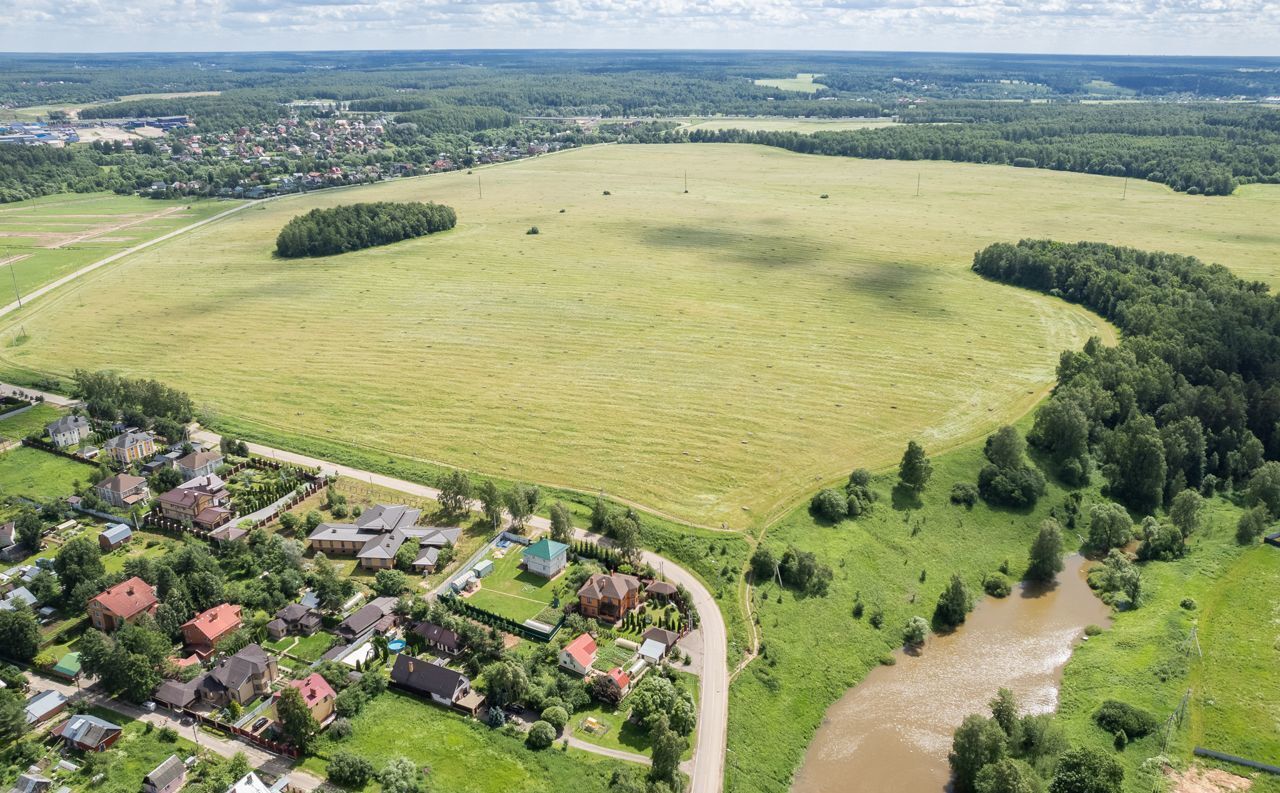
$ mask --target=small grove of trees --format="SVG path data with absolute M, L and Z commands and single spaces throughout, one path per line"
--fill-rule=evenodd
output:
M 851 473 L 843 491 L 832 488 L 821 489 L 812 499 L 810 506 L 811 512 L 818 517 L 832 523 L 839 522 L 847 517 L 857 518 L 870 509 L 878 498 L 878 493 L 870 487 L 872 476 L 869 470 L 860 467 Z
M 969 591 L 962 578 L 957 574 L 953 574 L 947 586 L 940 595 L 934 614 L 935 624 L 944 629 L 954 628 L 964 623 L 968 612 L 972 606 L 972 599 Z
M 1052 581 L 1063 568 L 1063 542 L 1061 528 L 1056 520 L 1047 519 L 1042 522 L 1038 533 L 1031 546 L 1029 553 L 1029 562 L 1026 574 L 1027 580 L 1045 583 Z
M 154 380 L 129 378 L 107 371 L 75 370 L 73 377 L 75 394 L 85 401 L 89 414 L 97 419 L 112 420 L 123 418 L 129 423 L 148 428 L 156 421 L 162 419 L 179 424 L 186 424 L 192 419 L 194 411 L 192 401 L 188 395 Z
M 981 469 L 978 479 L 978 489 L 981 497 L 990 504 L 1015 507 L 1032 507 L 1045 490 L 1044 476 L 1024 459 L 1025 441 L 1013 426 L 1005 426 L 987 438 L 984 453 L 989 462 Z
M 371 202 L 316 209 L 292 219 L 283 227 L 277 238 L 276 254 L 286 258 L 332 255 L 395 242 L 451 229 L 456 225 L 456 212 L 449 207 L 432 203 Z
M 827 565 L 819 563 L 814 553 L 790 547 L 785 551 L 780 559 L 776 559 L 771 551 L 763 546 L 759 546 L 751 557 L 749 564 L 757 582 L 762 583 L 777 577 L 784 585 L 802 592 L 807 595 L 822 597 L 828 593 L 833 576 L 831 568 Z

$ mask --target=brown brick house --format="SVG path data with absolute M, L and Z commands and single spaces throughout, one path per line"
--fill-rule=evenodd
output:
M 639 579 L 629 574 L 593 574 L 578 591 L 580 612 L 584 617 L 616 622 L 640 603 L 641 585 Z

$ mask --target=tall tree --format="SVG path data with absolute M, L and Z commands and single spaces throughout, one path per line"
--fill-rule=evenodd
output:
M 504 499 L 503 495 L 495 483 L 491 480 L 485 480 L 481 485 L 478 492 L 478 497 L 481 502 L 483 514 L 491 529 L 499 529 L 502 523 L 504 508 Z
M 899 479 L 902 485 L 914 492 L 919 493 L 925 488 L 932 474 L 931 464 L 926 455 L 923 447 L 912 439 L 907 446 L 899 466 Z
M 935 611 L 935 618 L 938 624 L 945 628 L 953 628 L 964 623 L 971 604 L 970 594 L 962 578 L 957 574 L 953 574 L 948 585 L 940 595 Z
M 573 539 L 573 526 L 571 517 L 568 510 L 561 501 L 556 501 L 550 509 L 551 538 L 557 542 L 568 543 Z
M 69 541 L 56 553 L 54 565 L 64 592 L 69 596 L 84 584 L 95 582 L 104 575 L 105 569 L 101 556 L 99 545 L 86 537 L 80 536 Z M 76 607 L 80 607 L 84 604 L 71 604 Z
M 976 778 L 983 767 L 1000 760 L 1007 753 L 1007 736 L 995 720 L 975 714 L 966 717 L 953 736 L 953 745 L 948 757 L 955 793 L 974 793 Z
M 1038 533 L 1030 548 L 1028 568 L 1025 575 L 1028 580 L 1046 583 L 1052 581 L 1063 568 L 1063 544 L 1061 528 L 1057 521 L 1050 518 L 1042 522 Z
M 43 531 L 43 523 L 37 513 L 31 510 L 24 510 L 15 521 L 15 533 L 17 542 L 24 548 L 33 553 L 39 550 Z
M 39 649 L 40 637 L 39 627 L 35 615 L 25 604 L 20 604 L 17 608 L 0 610 L 0 654 L 17 661 L 28 662 L 34 659 Z
M 276 711 L 285 740 L 303 752 L 308 750 L 319 730 L 319 726 L 305 702 L 299 690 L 292 686 L 286 686 L 279 693 L 276 705 Z
M 1049 788 L 1050 793 L 1121 793 L 1123 788 L 1124 770 L 1118 761 L 1111 755 L 1095 749 L 1083 747 L 1066 752 L 1059 761 Z
M 681 757 L 687 746 L 686 740 L 670 727 L 668 719 L 665 714 L 655 718 L 650 728 L 650 739 L 652 760 L 650 776 L 652 780 L 665 783 L 677 790 Z

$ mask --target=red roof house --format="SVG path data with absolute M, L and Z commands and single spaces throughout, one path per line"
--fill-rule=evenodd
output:
M 584 633 L 573 640 L 560 652 L 559 664 L 562 668 L 580 675 L 586 676 L 592 668 L 597 652 L 597 644 L 590 634 Z
M 335 692 L 323 676 L 318 673 L 314 673 L 306 678 L 289 682 L 288 685 L 299 690 L 306 705 L 317 722 L 323 725 L 334 714 L 336 696 Z
M 158 603 L 154 589 L 142 579 L 134 576 L 106 590 L 90 600 L 87 609 L 92 625 L 99 630 L 110 633 L 144 613 L 154 614 Z
M 609 671 L 607 675 L 609 679 L 624 696 L 627 692 L 631 682 L 630 677 L 623 671 L 621 667 L 616 667 Z
M 217 642 L 241 626 L 241 606 L 224 603 L 202 612 L 181 626 L 184 642 L 197 655 L 203 658 L 211 654 Z

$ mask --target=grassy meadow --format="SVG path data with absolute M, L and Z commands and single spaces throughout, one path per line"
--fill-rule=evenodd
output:
M 14 301 L 15 277 L 17 291 L 22 295 L 96 261 L 232 207 L 234 202 L 195 199 L 157 200 L 106 193 L 60 194 L 0 206 L 0 306 Z
M 51 404 L 43 403 L 36 405 L 20 414 L 0 419 L 0 438 L 20 440 L 32 433 L 43 433 L 45 426 L 61 417 L 67 411 Z
M 51 453 L 28 447 L 20 446 L 0 454 L 0 496 L 20 496 L 41 502 L 73 495 L 77 484 L 85 484 L 96 480 L 97 470 L 95 466 L 74 461 Z
M 293 448 L 336 441 L 379 455 L 455 465 L 483 473 L 612 494 L 688 522 L 733 528 L 764 525 L 802 494 L 859 462 L 873 468 L 893 463 L 913 435 L 936 451 L 976 436 L 1031 409 L 1051 381 L 1059 352 L 1105 330 L 1097 319 L 1051 298 L 983 282 L 968 270 L 973 252 L 988 243 L 1030 236 L 1101 240 L 1197 253 L 1256 277 L 1273 268 L 1267 219 L 1280 204 L 1280 187 L 1254 186 L 1224 200 L 1178 195 L 1159 185 L 1132 182 L 1122 202 L 1119 179 L 1005 167 L 825 158 L 741 145 L 601 146 L 492 168 L 299 196 L 263 204 L 103 269 L 17 313 L 0 332 L 0 372 L 10 377 L 34 370 L 65 374 L 75 367 L 111 367 L 186 388 L 220 426 L 250 437 L 274 436 Z M 439 200 L 459 210 L 460 226 L 448 233 L 324 259 L 285 261 L 272 258 L 275 234 L 289 218 L 310 208 L 370 200 Z M 10 346 L 20 324 L 29 334 L 20 346 Z
M 759 86 L 777 88 L 781 90 L 808 93 L 814 93 L 827 86 L 815 81 L 823 75 L 810 73 L 798 73 L 792 78 L 771 78 L 757 79 L 753 82 Z

